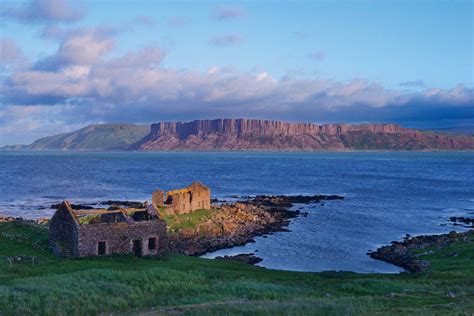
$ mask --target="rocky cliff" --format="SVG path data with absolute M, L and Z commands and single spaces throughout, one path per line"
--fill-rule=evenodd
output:
M 276 121 L 249 119 L 217 119 L 215 120 L 197 120 L 189 122 L 164 122 L 151 125 L 151 132 L 140 141 L 131 146 L 130 149 L 137 150 L 157 150 L 161 151 L 172 150 L 313 150 L 463 150 L 474 149 L 474 137 L 441 133 L 420 131 L 403 128 L 395 124 L 364 124 L 360 125 L 334 124 L 320 125 L 309 123 L 295 123 Z

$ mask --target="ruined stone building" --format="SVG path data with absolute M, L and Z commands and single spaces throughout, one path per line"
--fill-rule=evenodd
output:
M 152 203 L 155 207 L 163 209 L 168 214 L 184 214 L 192 212 L 199 209 L 210 209 L 210 205 L 211 193 L 209 188 L 201 183 L 195 182 L 183 189 L 173 190 L 166 193 L 160 190 L 154 191 L 152 197 Z
M 63 202 L 52 218 L 49 225 L 49 239 L 51 248 L 54 253 L 62 256 L 75 257 L 116 254 L 126 254 L 131 253 L 137 256 L 154 256 L 166 254 L 167 249 L 167 229 L 166 222 L 160 218 L 158 211 L 151 205 L 143 209 L 130 209 L 108 210 L 104 209 L 86 210 L 73 210 L 68 202 Z

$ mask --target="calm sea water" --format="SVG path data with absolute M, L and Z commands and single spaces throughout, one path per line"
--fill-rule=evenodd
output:
M 166 190 L 184 186 L 193 181 L 201 181 L 210 186 L 214 197 L 226 199 L 236 195 L 273 194 L 338 194 L 346 196 L 346 200 L 325 202 L 324 206 L 318 205 L 303 206 L 310 216 L 295 219 L 289 227 L 291 232 L 276 233 L 266 238 L 258 237 L 255 242 L 242 247 L 222 250 L 206 256 L 255 252 L 265 260 L 260 265 L 271 268 L 307 271 L 346 270 L 361 272 L 400 272 L 398 267 L 368 258 L 367 251 L 401 238 L 406 234 L 443 233 L 457 228 L 446 224 L 449 216 L 457 215 L 462 216 L 474 214 L 474 152 L 412 153 L 233 153 L 134 153 L 36 152 L 0 152 L 0 214 L 33 218 L 51 216 L 53 212 L 48 206 L 66 199 L 77 203 L 94 202 L 110 199 L 147 200 L 154 189 L 161 188 Z

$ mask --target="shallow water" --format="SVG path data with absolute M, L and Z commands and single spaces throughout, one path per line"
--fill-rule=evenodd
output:
M 52 215 L 51 204 L 67 199 L 77 203 L 94 202 L 110 199 L 149 200 L 152 191 L 158 187 L 166 190 L 187 185 L 193 181 L 200 181 L 211 187 L 213 196 L 224 199 L 237 195 L 272 194 L 338 194 L 346 196 L 346 200 L 325 202 L 323 206 L 319 204 L 299 207 L 309 212 L 309 216 L 295 219 L 289 227 L 291 232 L 276 233 L 266 238 L 258 237 L 255 242 L 242 247 L 218 251 L 218 255 L 257 251 L 257 255 L 265 259 L 260 265 L 270 268 L 306 271 L 347 270 L 359 272 L 400 272 L 398 267 L 368 258 L 367 251 L 409 234 L 441 233 L 460 228 L 444 224 L 449 216 L 462 216 L 474 212 L 474 152 L 396 153 L 370 152 L 315 153 L 128 153 L 49 152 L 0 152 L 0 214 L 34 218 Z M 206 255 L 212 257 L 217 253 Z

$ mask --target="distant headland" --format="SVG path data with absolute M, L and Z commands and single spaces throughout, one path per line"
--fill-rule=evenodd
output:
M 29 145 L 13 145 L 0 148 L 4 150 L 78 150 L 91 151 L 114 150 L 150 151 L 269 151 L 334 151 L 357 150 L 429 151 L 436 150 L 474 150 L 474 136 L 404 128 L 395 124 L 362 124 L 358 125 L 342 124 L 331 124 L 319 125 L 311 123 L 299 123 L 254 119 L 216 119 L 212 120 L 196 120 L 188 122 L 162 122 L 150 125 L 114 124 L 91 125 L 76 131 L 42 138 Z

